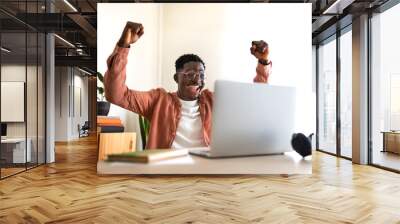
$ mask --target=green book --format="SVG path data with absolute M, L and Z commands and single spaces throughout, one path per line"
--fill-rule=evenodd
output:
M 127 162 L 148 163 L 177 157 L 189 155 L 188 154 L 188 150 L 186 149 L 154 149 L 149 150 L 139 151 L 134 152 L 130 152 L 114 154 L 110 154 L 107 159 L 108 161 L 123 162 Z

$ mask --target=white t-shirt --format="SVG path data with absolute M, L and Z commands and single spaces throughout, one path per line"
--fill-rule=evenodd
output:
M 181 103 L 181 117 L 179 121 L 177 130 L 176 135 L 171 147 L 173 149 L 186 148 L 201 147 L 205 147 L 206 145 L 204 141 L 203 134 L 202 123 L 200 115 L 198 100 L 190 101 L 186 101 L 179 99 Z

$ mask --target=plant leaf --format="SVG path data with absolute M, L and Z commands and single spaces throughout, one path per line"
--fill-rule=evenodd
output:
M 145 127 L 143 119 L 143 117 L 139 115 L 139 120 L 140 130 L 142 142 L 142 146 L 144 150 L 145 148 L 146 142 Z
M 104 88 L 102 87 L 97 87 L 97 89 L 99 93 L 99 94 L 103 96 L 104 92 Z
M 104 76 L 99 72 L 97 72 L 97 77 L 101 83 L 104 83 Z

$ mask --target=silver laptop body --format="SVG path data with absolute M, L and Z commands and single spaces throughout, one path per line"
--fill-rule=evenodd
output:
M 210 150 L 190 150 L 191 154 L 209 157 L 228 157 L 258 155 L 275 154 L 280 154 L 292 150 L 290 143 L 292 135 L 294 132 L 295 100 L 295 87 L 274 86 L 260 83 L 243 83 L 228 81 L 216 80 L 215 87 L 212 126 L 212 134 Z

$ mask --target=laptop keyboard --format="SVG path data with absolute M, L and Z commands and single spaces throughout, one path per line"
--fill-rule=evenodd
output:
M 210 156 L 210 152 L 207 150 L 190 150 L 189 153 L 194 155 L 209 156 Z

